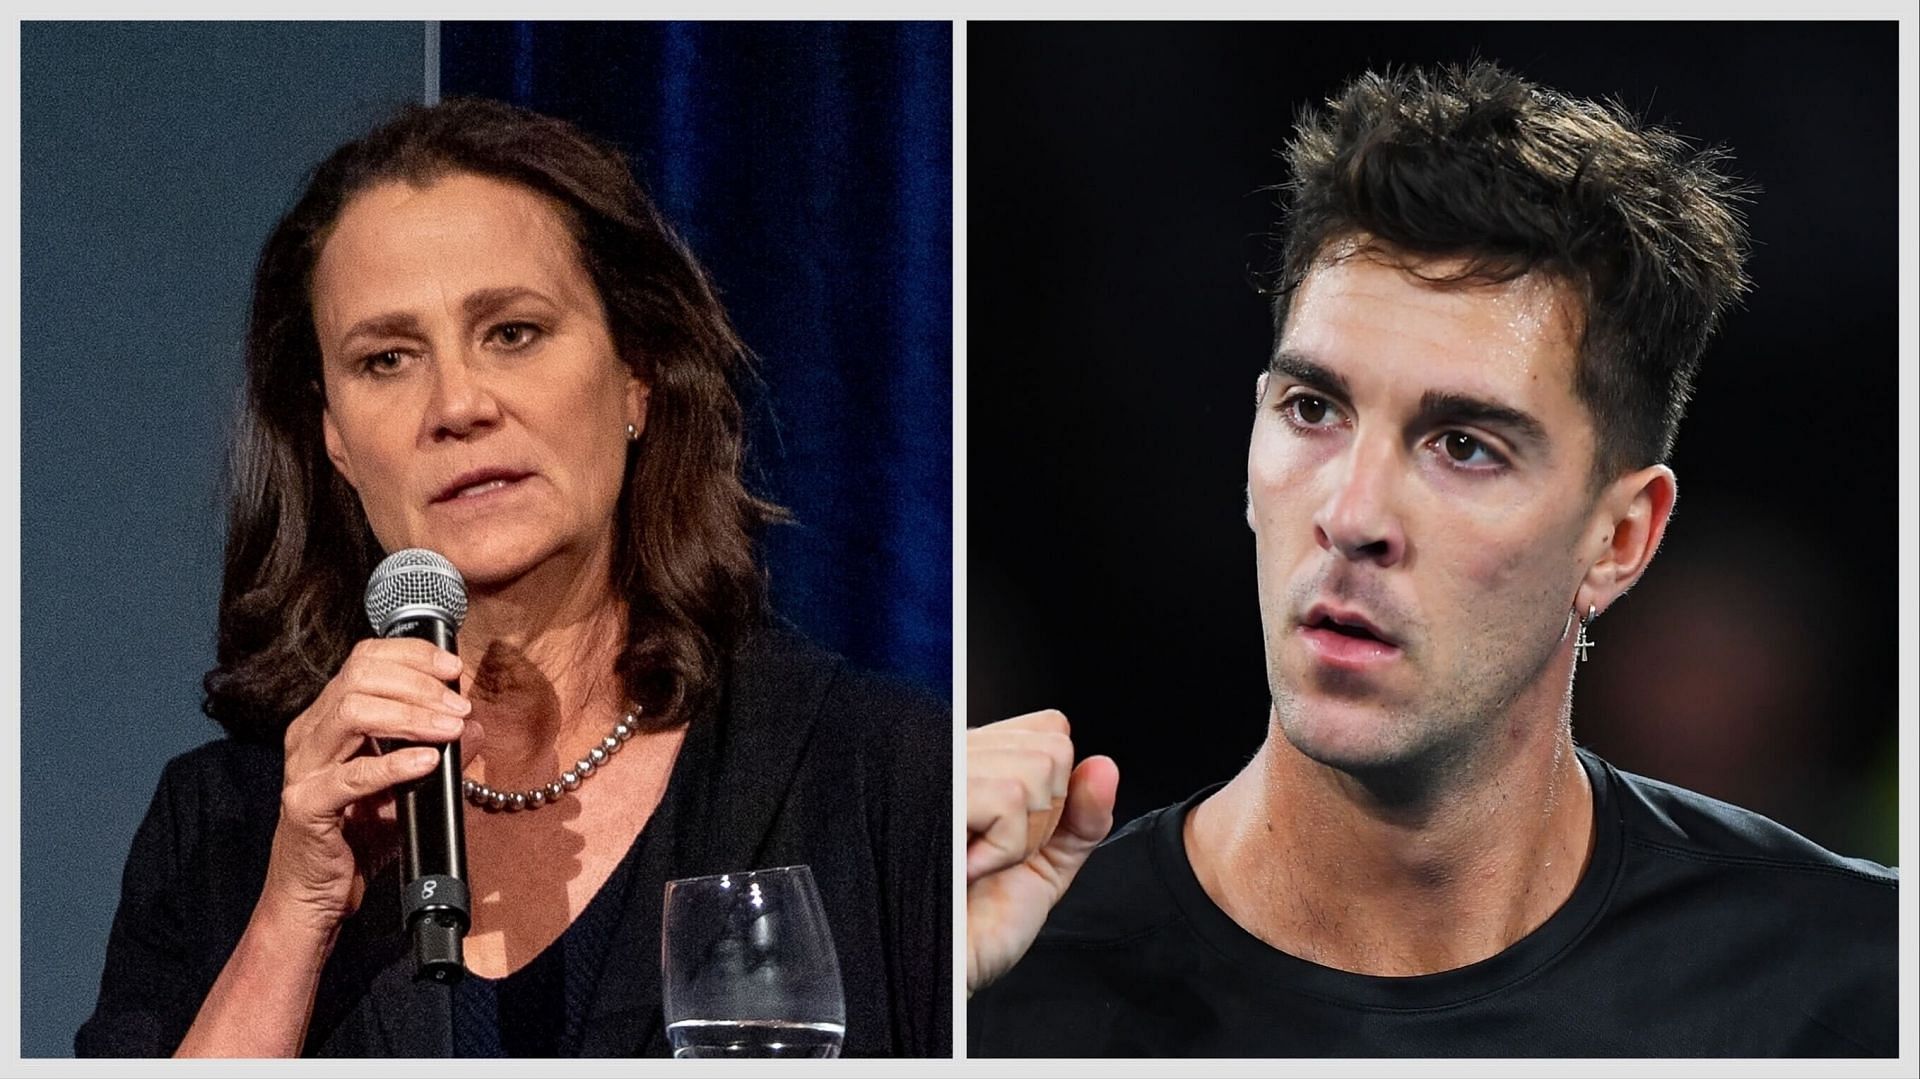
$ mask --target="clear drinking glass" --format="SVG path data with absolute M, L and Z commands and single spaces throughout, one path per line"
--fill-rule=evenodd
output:
M 845 1026 L 845 1008 L 836 954 L 821 900 L 809 867 L 802 865 L 669 881 L 666 886 L 662 939 L 663 1004 L 667 1029 L 676 1057 L 838 1057 Z

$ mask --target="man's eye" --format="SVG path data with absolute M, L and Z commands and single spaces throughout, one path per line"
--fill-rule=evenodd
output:
M 1326 424 L 1333 416 L 1333 407 L 1324 399 L 1310 395 L 1300 395 L 1290 399 L 1284 403 L 1283 407 L 1298 425 L 1306 427 L 1318 427 Z
M 1450 460 L 1458 464 L 1484 466 L 1505 465 L 1505 460 L 1479 439 L 1462 432 L 1450 432 L 1440 436 L 1440 448 Z
M 395 349 L 370 354 L 362 359 L 361 366 L 363 370 L 376 374 L 389 374 L 397 370 L 405 360 L 404 355 Z

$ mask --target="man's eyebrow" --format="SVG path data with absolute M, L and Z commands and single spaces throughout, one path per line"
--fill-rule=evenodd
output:
M 1352 400 L 1348 382 L 1344 377 L 1296 352 L 1280 351 L 1273 355 L 1269 363 L 1269 372 L 1330 393 L 1344 400 Z
M 1530 413 L 1512 406 L 1463 393 L 1433 390 L 1423 394 L 1412 426 L 1423 429 L 1449 423 L 1473 424 L 1500 430 L 1519 442 L 1530 444 L 1537 449 L 1546 449 L 1551 443 L 1545 425 Z M 1346 401 L 1352 400 L 1349 384 L 1343 376 L 1297 352 L 1282 351 L 1274 354 L 1269 364 L 1270 372 L 1323 391 Z
M 1536 448 L 1545 449 L 1551 441 L 1543 424 L 1531 414 L 1513 407 L 1464 394 L 1440 391 L 1429 391 L 1422 395 L 1419 409 L 1413 421 L 1414 426 L 1423 429 L 1450 423 L 1468 423 L 1502 430 L 1519 441 L 1533 444 Z

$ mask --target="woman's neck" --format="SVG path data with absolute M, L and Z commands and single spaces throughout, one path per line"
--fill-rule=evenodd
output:
M 549 781 L 602 737 L 627 704 L 625 690 L 614 669 L 626 637 L 626 603 L 614 594 L 605 558 L 597 558 L 556 580 L 556 573 L 535 571 L 501 587 L 472 589 L 468 616 L 458 636 L 464 668 L 462 690 L 475 704 L 474 716 L 484 731 L 483 747 L 466 769 L 469 776 L 494 785 L 531 786 Z M 549 564 L 542 571 L 564 568 Z

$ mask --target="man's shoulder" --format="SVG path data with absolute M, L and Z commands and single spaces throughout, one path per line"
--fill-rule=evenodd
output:
M 1181 803 L 1153 810 L 1119 827 L 1093 851 L 1060 902 L 1054 908 L 1035 945 L 1080 948 L 1137 943 L 1143 935 L 1158 931 L 1181 918 L 1167 879 L 1167 828 L 1177 829 L 1190 803 Z
M 1091 854 L 1023 958 L 995 984 L 971 1000 L 968 1017 L 969 1053 L 981 1056 L 1111 1055 L 1144 1018 L 1160 1014 L 1168 1000 L 1191 1000 L 1199 981 L 1191 968 L 1208 954 L 1183 927 L 1185 918 L 1168 877 L 1169 844 L 1176 842 L 1187 803 L 1152 811 L 1117 829 Z
M 1612 795 L 1623 835 L 1623 875 L 1614 909 L 1631 925 L 1663 937 L 1720 940 L 1737 952 L 1770 954 L 1775 969 L 1810 994 L 1822 986 L 1881 985 L 1893 978 L 1898 930 L 1898 871 L 1870 860 L 1838 854 L 1763 815 L 1675 785 L 1613 769 Z M 1667 924 L 1663 931 L 1647 919 Z
M 1625 828 L 1625 841 L 1638 852 L 1657 858 L 1729 869 L 1747 869 L 1826 882 L 1839 889 L 1891 897 L 1897 888 L 1899 871 L 1868 859 L 1841 855 L 1761 814 L 1682 787 L 1606 765 L 1618 781 L 1613 787 L 1617 813 Z
M 1869 860 L 1841 855 L 1756 812 L 1687 789 L 1606 766 L 1613 777 L 1609 790 L 1622 841 L 1620 877 L 1612 889 L 1607 930 L 1592 954 L 1619 969 L 1644 964 L 1650 954 L 1669 956 L 1666 968 L 1673 978 L 1720 984 L 1720 1003 L 1751 1018 L 1772 1016 L 1784 1052 L 1878 1054 L 1889 1051 L 1897 1024 L 1898 871 Z

